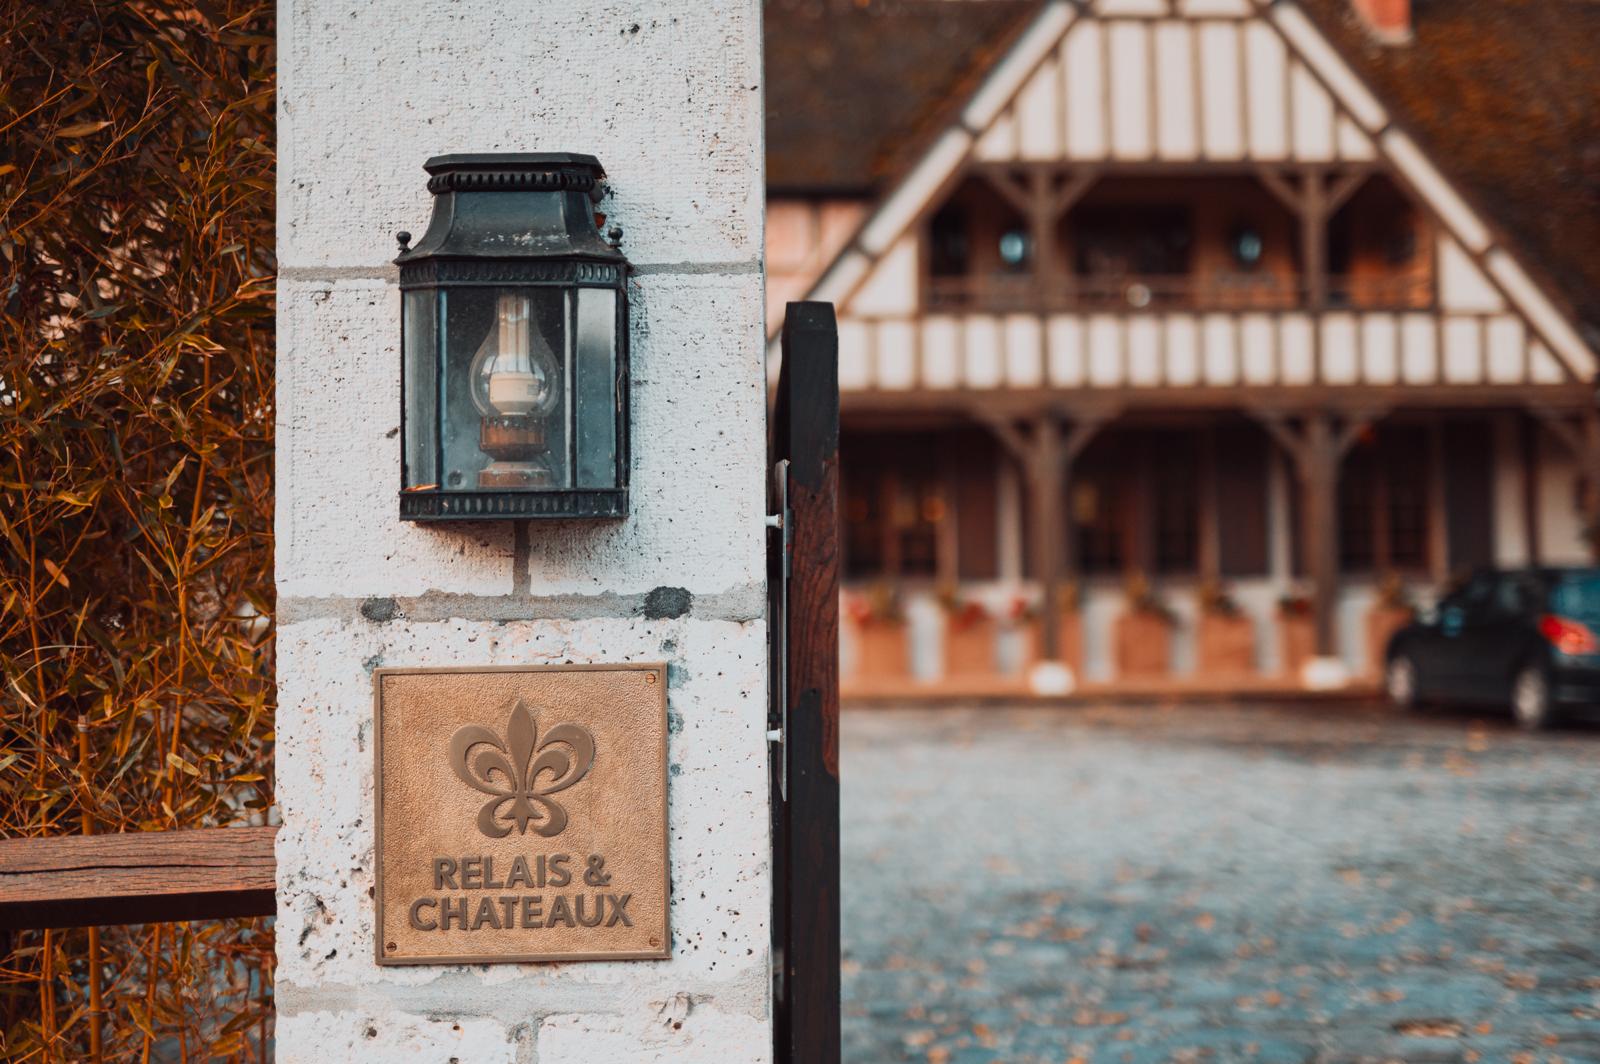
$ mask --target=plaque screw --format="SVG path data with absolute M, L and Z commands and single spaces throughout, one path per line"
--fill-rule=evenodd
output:
M 396 943 L 392 942 L 388 942 L 386 946 L 387 951 L 392 952 L 396 951 L 397 947 Z
M 654 672 L 645 673 L 645 682 L 650 685 L 654 685 L 657 681 L 657 676 Z

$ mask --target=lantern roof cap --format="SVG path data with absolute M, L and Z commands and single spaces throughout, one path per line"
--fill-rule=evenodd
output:
M 626 262 L 620 251 L 603 240 L 594 208 L 604 194 L 604 169 L 593 155 L 561 152 L 456 153 L 433 156 L 422 165 L 429 176 L 427 187 L 434 197 L 434 208 L 429 227 L 414 247 L 401 240 L 402 252 L 395 261 L 403 267 L 436 258 L 483 259 L 543 259 L 575 257 L 614 263 Z
M 428 189 L 436 193 L 454 191 L 514 191 L 575 190 L 597 193 L 605 173 L 598 159 L 591 155 L 574 153 L 541 152 L 537 153 L 458 153 L 435 156 L 424 162 L 424 169 L 429 174 Z
M 457 169 L 480 169 L 578 166 L 587 167 L 603 176 L 603 168 L 595 156 L 582 153 L 556 152 L 488 152 L 484 153 L 449 153 L 430 157 L 424 164 L 424 169 L 431 174 Z

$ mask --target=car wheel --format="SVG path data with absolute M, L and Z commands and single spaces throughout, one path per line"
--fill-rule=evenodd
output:
M 1554 715 L 1549 682 L 1545 670 L 1537 665 L 1527 665 L 1518 672 L 1513 681 L 1511 697 L 1511 706 L 1516 723 L 1525 730 L 1539 730 L 1550 726 L 1553 722 Z
M 1418 704 L 1418 683 L 1417 670 L 1413 661 L 1408 655 L 1401 653 L 1391 658 L 1387 666 L 1385 676 L 1385 690 L 1391 704 L 1402 709 L 1414 709 Z

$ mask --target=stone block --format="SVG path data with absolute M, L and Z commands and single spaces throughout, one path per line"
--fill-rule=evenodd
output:
M 764 1019 L 695 1002 L 688 994 L 677 994 L 662 1000 L 648 1002 L 643 1010 L 624 1016 L 562 1015 L 548 1017 L 540 1026 L 537 1043 L 539 1064 L 756 1064 L 771 1058 L 771 1034 Z
M 755 0 L 700 0 L 694 4 L 615 0 L 593 3 L 397 4 L 387 0 L 293 0 L 281 13 L 279 260 L 282 267 L 378 267 L 395 257 L 394 231 L 423 232 L 431 209 L 422 164 L 429 156 L 449 152 L 571 151 L 596 155 L 606 168 L 614 191 L 598 208 L 626 232 L 624 248 L 636 264 L 759 262 L 762 246 L 763 182 L 760 6 Z
M 660 989 L 720 985 L 761 976 L 745 996 L 764 1001 L 770 884 L 765 723 L 765 623 L 699 620 L 691 616 L 653 621 L 629 618 L 519 622 L 490 626 L 472 620 L 383 624 L 323 619 L 284 625 L 278 636 L 280 699 L 277 732 L 277 784 L 283 823 L 279 838 L 278 977 L 301 989 L 322 985 L 411 987 L 430 981 L 441 971 L 484 973 L 485 968 L 374 967 L 373 815 L 372 670 L 381 665 L 406 667 L 668 660 L 669 863 L 674 954 L 672 961 L 495 967 L 496 979 L 523 978 L 540 985 L 631 982 Z
M 675 276 L 657 275 L 637 279 L 630 289 L 632 330 L 632 461 L 630 515 L 623 523 L 536 523 L 529 526 L 529 592 L 536 595 L 608 591 L 639 595 L 661 586 L 684 588 L 695 595 L 727 591 L 765 579 L 765 388 L 762 376 L 763 339 L 758 277 Z
M 401 454 L 400 421 L 399 293 L 395 286 L 379 281 L 306 282 L 279 280 L 276 484 L 277 587 L 280 598 L 415 595 L 430 591 L 502 596 L 512 590 L 514 532 L 509 522 L 442 526 L 401 522 L 398 517 Z
M 325 1064 L 336 1061 L 388 1064 L 395 1061 L 428 1064 L 514 1064 L 526 1058 L 523 1048 L 532 1037 L 531 1025 L 510 1030 L 494 1019 L 337 1011 L 309 1011 L 280 1016 L 275 1023 L 275 1060 L 280 1064 Z

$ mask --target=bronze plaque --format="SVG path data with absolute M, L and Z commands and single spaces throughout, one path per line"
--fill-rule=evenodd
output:
M 376 670 L 377 958 L 380 965 L 655 959 L 669 957 L 666 801 L 666 668 L 660 664 Z

